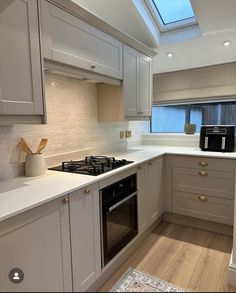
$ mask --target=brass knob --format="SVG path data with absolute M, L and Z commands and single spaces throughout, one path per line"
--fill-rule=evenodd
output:
M 97 67 L 95 66 L 97 65 L 93 64 L 89 67 L 93 70 Z
M 140 166 L 138 166 L 138 169 L 141 170 L 143 168 Z
M 68 202 L 69 204 L 69 197 L 65 197 L 63 200 L 63 203 L 67 204 Z
M 150 162 L 147 164 L 151 165 L 154 163 Z
M 209 199 L 205 196 L 199 196 L 198 199 L 203 202 L 205 202 Z
M 208 176 L 208 172 L 202 171 L 201 170 L 198 174 L 202 176 Z
M 203 166 L 208 166 L 208 162 L 204 161 L 202 161 L 198 163 L 200 164 L 198 165 Z
M 90 193 L 90 189 L 85 189 L 84 192 L 85 194 L 89 194 Z

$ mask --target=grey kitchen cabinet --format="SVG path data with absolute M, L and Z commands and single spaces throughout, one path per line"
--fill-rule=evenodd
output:
M 137 116 L 138 114 L 138 110 L 139 88 L 139 72 L 140 68 L 139 63 L 139 52 L 134 49 L 124 45 L 124 50 L 123 54 L 124 62 L 124 72 L 123 89 L 124 93 L 125 111 L 125 115 L 128 116 Z
M 158 158 L 150 161 L 149 162 L 138 167 L 137 175 L 138 185 L 138 200 L 139 232 L 142 232 L 144 231 L 160 217 L 162 213 L 162 193 L 163 171 L 163 158 Z
M 193 217 L 225 224 L 233 225 L 234 207 L 234 201 L 229 199 L 216 197 L 212 196 L 204 196 L 199 193 L 193 193 L 178 191 L 173 190 L 173 211 L 174 213 Z
M 144 165 L 139 166 L 137 172 L 137 179 L 138 199 L 138 226 L 139 234 L 143 232 L 148 228 L 149 224 L 149 207 L 148 192 L 147 173 L 147 164 L 142 164 Z
M 38 4 L 37 0 L 2 0 L 0 3 L 0 53 L 1 51 L 0 62 L 0 123 L 8 122 L 10 117 L 19 115 L 21 124 L 29 120 L 32 122 L 42 122 L 42 116 L 44 113 L 43 88 L 42 81 L 42 69 L 40 45 L 39 20 L 38 9 Z
M 67 12 L 44 0 L 39 3 L 41 3 L 42 28 L 43 36 L 43 55 L 45 59 L 54 61 L 80 68 L 107 76 L 119 79 L 122 79 L 122 43 L 118 40 L 92 26 L 75 16 Z
M 119 86 L 103 84 L 97 84 L 98 92 L 98 122 L 121 122 L 126 120 L 130 117 L 144 117 L 151 116 L 152 94 L 152 59 L 145 55 L 126 45 L 123 45 L 123 87 Z
M 6 292 L 31 292 L 35 291 L 40 292 L 46 291 L 47 292 L 51 291 L 55 292 L 72 291 L 71 264 L 70 244 L 69 223 L 69 209 L 67 201 L 67 197 L 60 198 L 4 221 L 0 222 L 0 248 L 1 252 L 0 279 L 0 290 Z M 22 270 L 24 274 L 24 278 L 22 282 L 17 284 L 12 283 L 8 277 L 9 272 L 14 268 L 18 268 Z
M 171 166 L 172 211 L 177 214 L 203 219 L 214 222 L 232 225 L 233 223 L 235 189 L 235 164 L 234 160 L 216 158 L 200 157 L 177 156 L 173 156 Z
M 139 52 L 140 56 L 140 68 L 139 72 L 140 76 L 139 87 L 138 112 L 140 112 L 140 114 L 138 115 L 145 116 L 151 116 L 152 98 L 153 87 L 152 66 L 152 59 L 149 57 Z
M 162 171 L 163 160 L 162 158 L 158 158 L 148 162 L 147 177 L 148 188 L 149 192 L 148 191 L 149 197 L 149 218 L 150 224 L 154 223 L 159 217 L 161 215 L 162 211 L 162 203 L 161 199 L 162 187 L 162 177 L 163 172 Z
M 124 73 L 123 86 L 124 96 L 125 112 L 125 116 L 151 116 L 151 110 L 152 88 L 152 59 L 145 55 L 126 45 L 123 45 L 123 57 L 124 62 L 123 67 Z
M 86 291 L 95 281 L 101 274 L 101 260 L 100 237 L 100 228 L 99 205 L 99 194 L 96 184 L 74 192 L 70 194 L 70 217 L 71 237 L 72 259 L 73 283 L 74 291 L 79 292 Z

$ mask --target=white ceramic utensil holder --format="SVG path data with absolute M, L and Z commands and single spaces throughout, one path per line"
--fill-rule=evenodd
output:
M 26 155 L 25 168 L 25 175 L 30 177 L 44 175 L 46 172 L 46 163 L 43 154 L 28 154 Z

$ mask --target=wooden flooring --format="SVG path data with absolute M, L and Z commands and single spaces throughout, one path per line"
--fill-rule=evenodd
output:
M 159 278 L 189 291 L 214 292 L 236 292 L 236 288 L 229 287 L 227 284 L 228 272 L 228 267 L 232 245 L 232 238 L 228 236 L 170 223 L 162 222 L 142 244 L 129 258 L 120 268 L 104 285 L 100 290 L 102 292 L 108 292 L 124 273 L 131 267 Z

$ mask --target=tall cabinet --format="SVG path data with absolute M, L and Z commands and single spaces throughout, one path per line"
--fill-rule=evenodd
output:
M 15 0 L 11 1 L 3 0 L 0 3 L 0 65 L 0 124 L 4 116 L 5 122 L 9 121 L 8 117 L 11 115 L 24 115 L 25 121 L 21 118 L 21 122 L 27 121 L 30 117 L 31 122 L 40 122 L 40 117 L 36 118 L 37 115 L 44 115 L 42 76 L 39 25 L 38 4 L 38 0 Z

